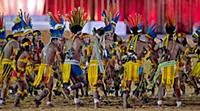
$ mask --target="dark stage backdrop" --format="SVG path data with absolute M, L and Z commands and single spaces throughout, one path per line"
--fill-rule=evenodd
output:
M 200 0 L 0 0 L 0 7 L 1 11 L 5 11 L 7 15 L 13 14 L 12 9 L 15 13 L 19 7 L 16 6 L 14 2 L 18 2 L 18 6 L 19 5 L 23 6 L 24 4 L 29 3 L 29 6 L 27 6 L 27 10 L 30 10 L 30 6 L 34 6 L 36 11 L 34 11 L 34 8 L 31 9 L 32 13 L 30 14 L 39 15 L 43 15 L 50 11 L 56 14 L 59 10 L 62 14 L 68 13 L 75 7 L 82 7 L 85 9 L 89 16 L 90 20 L 96 20 L 101 21 L 102 19 L 101 14 L 102 10 L 107 8 L 107 7 L 111 2 L 115 2 L 117 3 L 117 7 L 120 12 L 121 17 L 120 20 L 122 21 L 129 15 L 134 15 L 135 13 L 139 13 L 143 15 L 145 29 L 147 25 L 154 21 L 157 23 L 159 28 L 159 32 L 163 32 L 164 30 L 163 29 L 165 21 L 166 15 L 170 14 L 174 16 L 179 27 L 183 30 L 187 32 L 191 32 L 192 30 L 192 25 L 195 23 L 200 21 Z M 21 3 L 20 5 L 19 3 L 20 1 Z M 11 4 L 13 5 L 8 5 Z M 40 9 L 37 8 L 39 7 Z

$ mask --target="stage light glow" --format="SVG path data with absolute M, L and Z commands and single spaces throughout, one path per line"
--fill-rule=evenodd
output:
M 45 0 L 37 0 L 36 4 L 37 2 L 36 6 L 37 10 L 37 14 L 38 13 L 42 14 L 44 9 Z
M 27 8 L 29 13 L 31 14 L 35 14 L 33 13 L 38 10 L 36 9 L 35 11 L 35 9 L 36 7 L 37 9 L 36 5 L 37 0 L 29 0 L 27 1 L 28 3 L 27 4 L 28 8 Z
M 8 7 L 9 6 L 9 2 L 5 2 L 6 0 L 4 0 L 2 4 L 0 5 L 2 5 L 0 9 L 5 13 L 3 14 L 8 14 L 9 13 L 9 9 L 4 7 Z M 11 0 L 8 0 L 9 1 Z M 12 5 L 12 4 L 11 3 L 11 5 Z
M 17 10 L 21 10 L 19 9 L 25 10 L 24 3 L 24 1 L 22 0 L 17 0 Z
M 43 15 L 44 6 L 45 4 L 45 0 L 4 0 L 0 1 L 0 6 L 1 12 L 2 10 L 5 14 L 6 15 L 17 15 L 19 10 L 19 9 L 23 9 L 22 10 L 27 12 L 32 15 Z

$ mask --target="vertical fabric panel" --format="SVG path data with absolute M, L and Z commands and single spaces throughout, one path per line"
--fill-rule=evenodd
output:
M 119 8 L 120 16 L 120 20 L 124 20 L 125 14 L 125 5 L 124 0 L 119 0 Z
M 76 8 L 80 7 L 80 0 L 73 0 L 74 4 L 75 9 Z
M 159 30 L 159 32 L 164 32 L 164 26 L 166 19 L 166 15 L 170 15 L 174 16 L 179 27 L 183 29 L 180 30 L 184 30 L 187 32 L 191 33 L 193 24 L 200 21 L 200 0 L 0 0 L 0 9 L 2 13 L 3 11 L 5 15 L 17 15 L 17 13 L 20 8 L 24 10 L 25 11 L 30 13 L 30 15 L 44 15 L 49 11 L 56 15 L 59 10 L 62 14 L 69 13 L 75 7 L 79 7 L 79 6 L 84 8 L 88 14 L 91 20 L 95 20 L 100 21 L 102 20 L 101 12 L 102 14 L 103 9 L 107 9 L 110 3 L 112 3 L 116 2 L 120 13 L 120 20 L 122 21 L 130 15 L 134 16 L 136 14 L 134 13 L 139 13 L 143 16 L 144 24 L 144 28 L 147 29 L 147 26 L 153 22 L 154 20 L 158 24 Z
M 22 10 L 27 12 L 31 15 L 43 15 L 43 11 L 45 6 L 45 0 L 33 0 L 35 1 L 31 0 L 0 0 L 0 12 L 4 12 L 5 15 L 17 15 L 19 10 L 19 9 L 23 9 Z
M 136 14 L 134 13 L 139 13 L 143 15 L 144 25 L 145 30 L 146 30 L 148 25 L 152 23 L 155 20 L 158 25 L 159 29 L 158 31 L 163 33 L 164 31 L 164 26 L 166 19 L 166 15 L 173 15 L 176 20 L 177 24 L 179 24 L 179 28 L 180 27 L 186 31 L 191 33 L 193 24 L 200 21 L 200 14 L 197 13 L 200 12 L 200 0 L 66 0 L 66 8 L 59 8 L 60 7 L 59 5 L 57 8 L 61 9 L 59 10 L 62 12 L 68 12 L 74 7 L 83 6 L 86 11 L 90 16 L 91 20 L 95 20 L 100 21 L 102 20 L 101 13 L 103 9 L 107 9 L 111 1 L 112 2 L 116 2 L 118 5 L 119 10 L 120 14 L 120 20 L 122 21 L 130 15 L 134 16 Z M 45 8 L 46 10 L 47 7 L 48 11 L 53 11 L 51 12 L 55 13 L 55 9 L 54 8 L 56 4 L 55 5 L 55 0 L 46 0 Z M 9 13 L 12 8 L 7 9 Z M 62 0 L 58 0 L 57 2 L 62 2 L 63 4 Z M 0 9 L 3 9 L 1 5 L 3 4 L 0 4 Z M 46 12 L 45 10 L 44 15 Z

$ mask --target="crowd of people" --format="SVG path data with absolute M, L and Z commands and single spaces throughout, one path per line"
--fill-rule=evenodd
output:
M 123 102 L 122 106 L 125 108 L 130 108 L 134 105 L 129 104 L 128 100 L 131 94 L 141 99 L 144 103 L 148 103 L 150 97 L 154 96 L 158 99 L 157 104 L 162 105 L 163 98 L 167 92 L 166 88 L 173 88 L 173 95 L 176 99 L 176 103 L 177 107 L 181 106 L 181 96 L 186 95 L 186 84 L 191 85 L 194 90 L 194 94 L 200 94 L 199 82 L 200 72 L 200 24 L 196 23 L 193 27 L 192 40 L 196 45 L 191 46 L 186 39 L 186 33 L 177 29 L 175 19 L 171 16 L 167 16 L 165 27 L 166 35 L 161 39 L 157 38 L 157 23 L 151 23 L 145 35 L 146 41 L 141 40 L 141 35 L 145 34 L 144 29 L 142 16 L 138 14 L 131 16 L 124 20 L 130 33 L 126 39 L 124 40 L 115 33 L 116 24 L 121 16 L 115 7 L 111 7 L 103 11 L 102 15 L 104 19 L 105 26 L 97 29 L 95 28 L 91 29 L 93 34 L 81 33 L 82 29 L 88 20 L 87 15 L 82 8 L 73 9 L 70 14 L 65 15 L 48 13 L 49 18 L 51 36 L 48 44 L 44 44 L 42 35 L 40 31 L 32 29 L 31 18 L 28 13 L 23 13 L 21 9 L 18 15 L 14 21 L 14 25 L 12 28 L 12 34 L 6 36 L 6 32 L 4 16 L 2 13 L 0 19 L 0 77 L 1 89 L 0 105 L 6 104 L 6 98 L 10 95 L 15 95 L 14 107 L 20 106 L 20 101 L 29 96 L 35 97 L 34 103 L 36 107 L 40 106 L 42 100 L 47 97 L 48 98 L 47 105 L 53 107 L 52 98 L 53 95 L 60 96 L 69 96 L 73 91 L 74 102 L 75 106 L 80 107 L 80 94 L 88 97 L 88 91 L 92 91 L 94 105 L 97 109 L 100 104 L 100 99 L 99 91 L 103 92 L 104 96 L 108 96 L 111 94 L 122 97 Z M 65 28 L 66 26 L 65 21 L 69 21 L 70 37 L 64 37 Z M 151 67 L 148 74 L 144 72 L 147 61 L 150 61 Z M 192 63 L 192 58 L 196 58 L 197 62 Z M 37 94 L 40 89 L 41 93 Z M 160 41 L 158 43 L 156 39 Z

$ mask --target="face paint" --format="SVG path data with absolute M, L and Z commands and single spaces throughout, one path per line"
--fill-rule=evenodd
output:
M 84 43 L 86 46 L 89 45 L 89 38 L 84 38 Z
M 42 40 L 42 37 L 40 35 L 36 37 L 37 42 L 38 41 Z
M 194 38 L 193 36 L 193 41 L 194 43 L 198 43 L 198 38 Z

